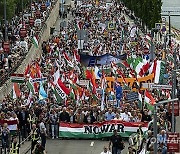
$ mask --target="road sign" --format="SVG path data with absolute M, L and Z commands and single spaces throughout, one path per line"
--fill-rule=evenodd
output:
M 167 133 L 167 151 L 170 152 L 180 152 L 180 146 L 179 143 L 180 145 L 179 137 L 180 137 L 179 133 Z
M 166 18 L 164 17 L 160 18 L 162 19 L 162 23 L 165 23 L 166 22 Z
M 155 23 L 155 28 L 159 30 L 161 30 L 161 23 Z
M 153 89 L 172 89 L 172 86 L 170 85 L 162 85 L 151 83 L 142 83 L 142 88 Z

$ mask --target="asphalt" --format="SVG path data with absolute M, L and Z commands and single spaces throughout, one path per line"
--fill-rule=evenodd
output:
M 49 154 L 99 154 L 103 151 L 103 147 L 108 145 L 109 142 L 108 141 L 94 140 L 65 140 L 55 139 L 53 140 L 49 139 L 51 140 L 47 140 L 46 149 L 46 153 Z M 125 148 L 122 152 L 122 154 L 127 154 L 128 143 L 126 141 L 125 144 Z M 29 152 L 26 154 L 30 154 L 30 150 Z

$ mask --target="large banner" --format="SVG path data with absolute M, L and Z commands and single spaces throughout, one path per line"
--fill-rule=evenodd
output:
M 142 83 L 153 83 L 154 78 L 154 74 L 150 74 L 150 75 L 143 77 L 135 79 L 137 78 L 125 78 L 126 84 L 130 87 L 131 87 L 133 91 L 138 91 L 138 89 L 143 90 L 145 90 L 145 88 L 142 88 Z M 110 91 L 114 89 L 114 85 L 115 79 L 114 77 L 106 77 L 107 85 L 107 90 Z M 121 85 L 123 87 L 125 83 L 124 82 L 123 78 L 117 78 L 117 83 L 118 81 Z M 138 80 L 138 84 L 137 82 Z
M 114 128 L 115 129 L 117 129 L 118 133 L 123 137 L 128 137 L 132 134 L 136 132 L 140 125 L 142 126 L 143 133 L 144 132 L 148 130 L 148 123 L 136 122 L 127 122 L 116 120 L 112 120 L 110 121 L 106 121 L 101 123 L 89 124 L 84 124 L 70 123 L 60 122 L 59 127 L 59 137 L 74 138 L 83 138 L 87 139 L 92 138 L 100 138 L 109 137 L 113 135 Z
M 112 63 L 110 62 L 114 62 L 117 63 L 122 61 L 120 60 L 126 60 L 127 56 L 127 54 L 119 55 L 121 56 L 116 56 L 109 54 L 105 54 L 101 56 L 93 56 L 82 54 L 80 54 L 80 61 L 82 65 L 90 67 L 90 66 L 94 66 L 97 65 L 95 66 L 99 65 L 97 66 L 104 65 L 108 65 Z

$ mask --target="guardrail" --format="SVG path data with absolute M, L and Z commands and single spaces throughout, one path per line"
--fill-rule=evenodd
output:
M 34 60 L 41 55 L 41 45 L 44 40 L 47 41 L 50 36 L 50 27 L 55 24 L 56 21 L 58 16 L 59 16 L 59 1 L 55 1 L 54 7 L 52 8 L 48 18 L 46 20 L 44 24 L 43 23 L 43 27 L 39 34 L 40 36 L 39 41 L 39 45 L 38 50 L 33 44 L 31 47 L 29 51 L 25 57 L 25 58 L 21 63 L 21 65 L 17 66 L 16 69 L 18 69 L 14 72 L 19 73 L 24 73 L 24 71 L 27 66 L 30 62 Z M 2 100 L 8 95 L 9 95 L 12 89 L 12 84 L 9 76 L 8 79 L 0 88 L 0 100 Z

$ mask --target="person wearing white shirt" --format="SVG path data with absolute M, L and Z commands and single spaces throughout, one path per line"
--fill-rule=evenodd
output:
M 104 148 L 103 152 L 99 153 L 102 154 L 112 154 L 105 145 Z
M 123 121 L 129 122 L 130 120 L 131 114 L 132 113 L 128 112 L 127 107 L 124 112 L 125 113 L 121 113 L 121 117 Z

